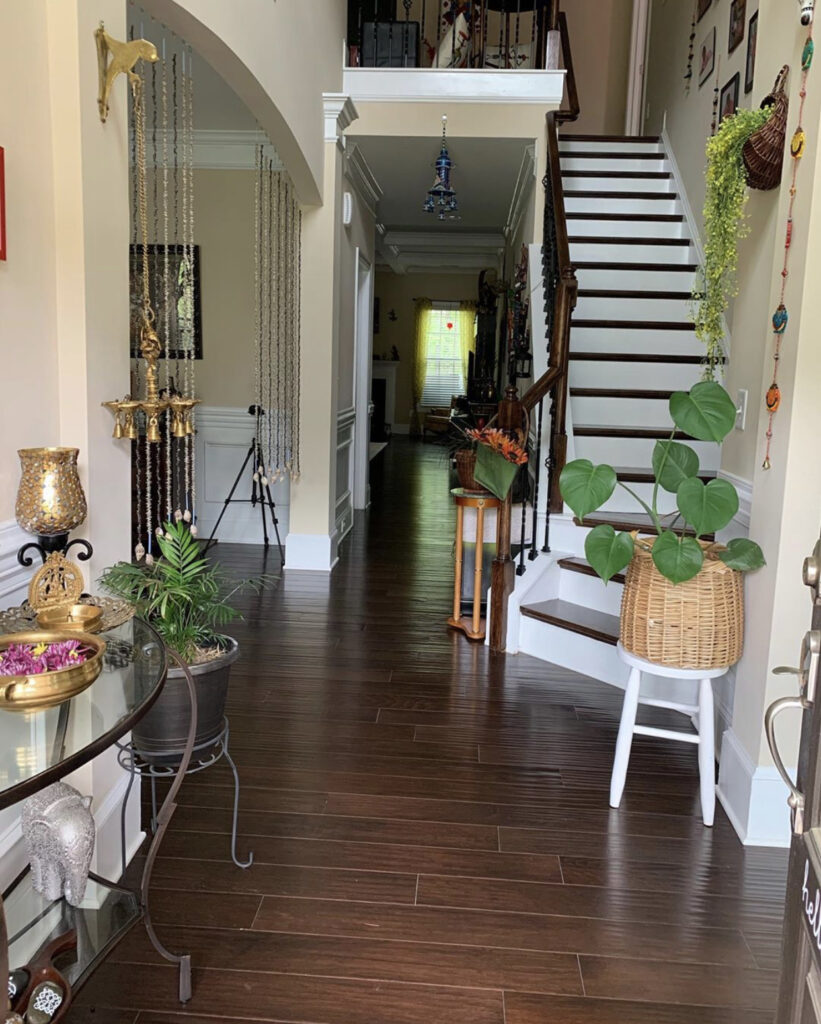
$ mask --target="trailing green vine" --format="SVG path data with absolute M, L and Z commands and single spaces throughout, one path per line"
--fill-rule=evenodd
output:
M 716 369 L 723 356 L 723 317 L 730 299 L 737 294 L 736 277 L 738 258 L 738 242 L 750 230 L 743 216 L 747 195 L 746 177 L 742 157 L 742 149 L 749 137 L 767 121 L 772 111 L 768 108 L 754 110 L 739 108 L 735 114 L 723 120 L 716 133 L 707 143 L 706 195 L 704 209 L 705 237 L 704 264 L 700 270 L 692 292 L 693 316 L 696 336 L 706 347 L 704 379 L 716 379 Z

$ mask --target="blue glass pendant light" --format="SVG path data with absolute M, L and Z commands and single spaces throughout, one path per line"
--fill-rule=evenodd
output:
M 448 152 L 446 137 L 446 131 L 447 115 L 442 116 L 442 139 L 440 152 L 435 164 L 436 172 L 433 186 L 429 189 L 423 208 L 425 212 L 432 213 L 437 212 L 439 220 L 444 220 L 447 215 L 454 215 L 458 210 L 458 204 L 456 198 L 456 193 L 451 184 L 451 172 L 453 165 Z

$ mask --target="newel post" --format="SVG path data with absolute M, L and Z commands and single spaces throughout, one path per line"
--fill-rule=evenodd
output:
M 492 597 L 490 615 L 489 643 L 492 650 L 498 652 L 504 651 L 506 645 L 508 602 L 514 588 L 515 568 L 511 553 L 511 493 L 509 493 L 497 513 L 496 554 L 492 565 L 491 584 Z M 524 409 L 515 386 L 509 385 L 506 389 L 504 399 L 498 404 L 497 425 L 500 429 L 511 432 L 523 430 L 524 424 Z

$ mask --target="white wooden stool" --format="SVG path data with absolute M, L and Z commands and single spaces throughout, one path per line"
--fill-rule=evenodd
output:
M 631 669 L 626 688 L 615 753 L 610 790 L 610 807 L 619 807 L 625 784 L 633 735 L 639 734 L 698 744 L 701 805 L 704 824 L 711 827 L 714 821 L 715 797 L 714 713 L 712 679 L 724 675 L 728 667 L 704 670 L 691 670 L 659 665 L 640 658 L 625 650 L 619 642 L 617 648 L 619 656 Z M 640 697 L 642 672 L 662 677 L 699 682 L 698 706 Z M 690 716 L 697 731 L 696 734 L 635 724 L 638 703 L 679 711 Z

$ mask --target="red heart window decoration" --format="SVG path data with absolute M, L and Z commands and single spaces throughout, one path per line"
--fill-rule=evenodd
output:
M 448 329 L 452 329 L 453 328 L 453 324 L 452 322 L 448 322 L 446 325 Z

